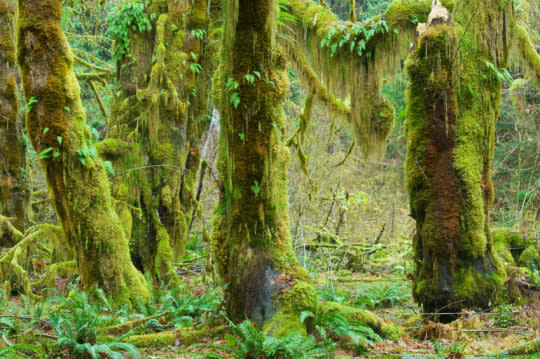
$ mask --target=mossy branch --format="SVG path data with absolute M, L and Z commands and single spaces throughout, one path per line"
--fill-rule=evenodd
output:
M 526 65 L 527 69 L 535 83 L 538 88 L 540 88 L 540 55 L 537 53 L 527 32 L 522 26 L 518 25 L 516 27 L 517 47 L 519 55 Z

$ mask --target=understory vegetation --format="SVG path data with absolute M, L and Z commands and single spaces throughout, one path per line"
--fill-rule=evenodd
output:
M 178 0 L 27 0 L 49 10 L 61 5 L 61 17 L 30 13 L 23 1 L 0 0 L 0 117 L 0 166 L 13 160 L 17 171 L 0 168 L 0 358 L 134 358 L 243 358 L 254 359 L 349 358 L 537 358 L 540 352 L 540 6 L 539 0 L 487 1 L 499 10 L 508 5 L 503 27 L 519 26 L 512 48 L 492 52 L 509 54 L 507 67 L 486 60 L 471 83 L 451 83 L 453 65 L 470 65 L 458 51 L 480 51 L 471 44 L 470 24 L 496 17 L 478 5 L 466 26 L 452 28 L 450 20 L 429 23 L 431 0 L 281 0 L 261 11 L 264 1 Z M 442 132 L 451 144 L 472 145 L 462 158 L 440 179 L 456 191 L 434 190 L 433 169 L 445 160 L 433 153 Z M 471 144 L 458 136 L 451 90 L 456 102 L 470 104 L 479 115 L 472 120 L 496 120 L 492 127 L 469 126 L 486 141 Z M 429 236 L 447 230 L 448 223 L 472 237 L 451 238 L 444 261 L 429 263 L 443 250 L 432 244 Z M 497 281 L 500 287 L 485 295 L 485 303 L 474 306 L 477 278 Z M 434 197 L 455 194 L 450 201 L 466 208 L 449 221 Z M 38 59 L 55 57 L 59 64 L 48 67 L 47 85 L 32 72 L 46 67 Z M 465 0 L 433 1 L 457 17 Z M 460 295 L 446 297 L 446 281 L 464 278 Z M 30 49 L 55 38 L 38 34 L 49 30 L 60 39 L 32 57 Z M 492 260 L 485 272 L 476 248 L 480 245 Z M 266 65 L 255 67 L 239 51 L 259 56 Z M 455 169 L 473 153 L 480 155 L 466 163 L 465 176 Z M 441 275 L 427 284 L 425 267 Z M 272 15 L 272 26 L 261 20 L 263 12 Z M 439 71 L 423 71 L 422 60 Z M 455 269 L 460 260 L 471 262 L 469 267 Z M 423 297 L 434 296 L 435 310 Z M 41 15 L 48 19 L 46 25 L 36 25 Z M 448 261 L 457 274 L 443 268 Z

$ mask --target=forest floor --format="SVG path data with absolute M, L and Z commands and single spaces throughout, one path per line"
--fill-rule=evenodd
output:
M 372 311 L 384 320 L 400 327 L 404 333 L 398 341 L 375 340 L 365 346 L 366 351 L 359 355 L 354 346 L 336 345 L 330 340 L 326 340 L 324 345 L 328 352 L 316 357 L 330 358 L 500 358 L 496 354 L 513 347 L 519 343 L 537 338 L 540 333 L 540 292 L 521 286 L 523 298 L 520 303 L 497 306 L 481 312 L 467 311 L 458 314 L 459 319 L 447 325 L 437 324 L 422 316 L 419 308 L 412 299 L 410 273 L 411 264 L 407 254 L 389 246 L 380 248 L 362 261 L 353 271 L 341 269 L 346 261 L 329 253 L 299 255 L 300 260 L 312 276 L 321 301 L 330 301 Z M 6 302 L 0 304 L 0 328 L 5 327 L 1 339 L 16 338 L 15 331 L 26 333 L 36 328 L 36 323 L 17 324 L 8 320 L 11 315 L 22 318 L 33 317 L 44 323 L 37 325 L 41 336 L 53 340 L 52 351 L 45 357 L 60 358 L 72 358 L 70 352 L 53 342 L 60 339 L 80 336 L 81 331 L 87 336 L 95 338 L 103 327 L 140 318 L 149 318 L 158 315 L 158 320 L 148 321 L 144 326 L 119 336 L 107 339 L 122 341 L 132 335 L 164 332 L 176 328 L 189 330 L 197 327 L 214 328 L 224 324 L 228 328 L 216 335 L 201 335 L 195 340 L 185 344 L 179 337 L 173 345 L 139 349 L 140 358 L 237 358 L 234 345 L 238 346 L 237 340 L 231 344 L 231 333 L 223 315 L 222 290 L 205 269 L 206 248 L 199 242 L 192 246 L 178 271 L 185 285 L 169 289 L 154 285 L 154 301 L 133 314 L 122 309 L 115 312 L 105 298 L 94 298 L 77 289 L 77 281 L 70 283 L 61 279 L 57 280 L 56 297 L 32 304 L 26 296 L 9 296 Z M 528 278 L 516 278 L 526 284 Z M 159 313 L 169 313 L 165 317 Z
M 410 286 L 411 282 L 405 274 L 406 265 L 402 266 L 396 259 L 381 252 L 376 264 L 359 271 L 352 272 L 347 270 L 330 271 L 324 255 L 314 259 L 310 268 L 321 300 L 329 300 L 373 311 L 380 317 L 403 328 L 403 336 L 397 341 L 383 340 L 367 347 L 368 352 L 359 355 L 353 350 L 339 348 L 327 356 L 331 358 L 462 358 L 499 357 L 495 354 L 513 347 L 519 343 L 534 339 L 540 334 L 540 291 L 523 289 L 523 298 L 520 304 L 497 306 L 481 312 L 465 311 L 459 314 L 459 319 L 447 325 L 434 323 L 427 318 L 422 318 L 420 309 L 412 299 Z M 189 346 L 178 345 L 144 350 L 143 353 L 150 358 L 235 358 L 228 351 L 227 341 L 222 337 L 202 339 L 200 344 Z M 201 291 L 200 283 L 189 275 L 182 278 L 196 291 Z M 532 354 L 531 358 L 538 358 Z

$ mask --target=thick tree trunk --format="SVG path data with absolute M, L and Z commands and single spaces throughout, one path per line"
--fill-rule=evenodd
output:
M 21 68 L 25 95 L 31 105 L 27 114 L 27 125 L 29 136 L 40 157 L 57 213 L 69 244 L 75 249 L 80 274 L 85 290 L 96 284 L 108 294 L 123 300 L 133 300 L 150 296 L 142 276 L 130 262 L 128 240 L 113 206 L 106 173 L 103 163 L 96 155 L 96 150 L 88 129 L 85 125 L 85 114 L 81 103 L 79 86 L 73 71 L 73 56 L 60 26 L 62 8 L 60 0 L 19 0 L 19 25 L 18 58 Z
M 20 235 L 16 231 L 24 231 L 24 225 L 27 200 L 24 182 L 23 169 L 25 165 L 25 151 L 22 139 L 22 125 L 18 117 L 19 102 L 17 78 L 16 53 L 16 30 L 17 8 L 15 0 L 0 0 L 0 247 L 9 247 L 14 245 Z
M 233 1 L 226 1 L 225 17 L 225 34 L 221 56 L 222 62 L 215 83 L 215 92 L 219 102 L 222 119 L 220 136 L 219 163 L 221 195 L 215 219 L 213 243 L 219 271 L 224 283 L 228 284 L 225 291 L 226 308 L 230 318 L 237 322 L 248 318 L 275 336 L 286 334 L 287 329 L 301 331 L 305 329 L 299 320 L 299 313 L 303 310 L 316 310 L 317 300 L 313 287 L 306 281 L 307 275 L 297 262 L 291 247 L 288 226 L 287 175 L 288 150 L 283 144 L 284 131 L 283 122 L 283 101 L 288 89 L 288 81 L 285 71 L 285 57 L 275 48 L 275 13 L 277 0 Z
M 139 167 L 146 167 L 120 176 L 115 180 L 115 196 L 131 206 L 132 221 L 127 223 L 132 239 L 132 255 L 139 268 L 146 270 L 167 281 L 176 278 L 173 266 L 174 260 L 183 256 L 193 209 L 196 203 L 194 196 L 195 181 L 200 161 L 199 151 L 200 139 L 205 130 L 208 92 L 211 64 L 204 49 L 207 27 L 207 0 L 187 1 L 187 0 L 152 1 L 146 10 L 148 14 L 158 15 L 152 25 L 152 30 L 131 35 L 129 53 L 120 61 L 118 74 L 119 82 L 111 113 L 112 117 L 110 135 L 101 148 L 101 153 L 114 162 L 116 171 L 121 172 Z M 124 207 L 123 212 L 128 215 L 128 210 Z
M 412 216 L 416 219 L 417 232 L 414 239 L 416 269 L 413 290 L 415 299 L 422 305 L 425 312 L 458 312 L 463 308 L 486 308 L 501 296 L 506 276 L 504 268 L 494 250 L 489 228 L 489 207 L 493 199 L 493 188 L 491 180 L 491 164 L 494 142 L 494 126 L 499 113 L 501 86 L 499 69 L 506 66 L 513 16 L 512 3 L 498 0 L 458 1 L 452 20 L 448 18 L 439 2 L 435 1 L 426 32 L 419 37 L 416 48 L 407 61 L 409 77 L 407 130 L 408 146 L 406 166 Z M 453 317 L 442 317 L 443 322 Z

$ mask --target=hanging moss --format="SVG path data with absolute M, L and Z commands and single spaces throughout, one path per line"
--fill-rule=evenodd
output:
M 15 1 L 0 0 L 0 229 L 0 247 L 12 247 L 20 237 L 17 233 L 24 230 L 26 209 L 28 201 L 23 173 L 25 165 L 25 150 L 22 139 L 22 127 L 18 117 L 19 103 L 19 89 L 17 84 L 16 49 L 16 27 L 17 9 Z
M 391 3 L 383 17 L 379 16 L 361 24 L 349 21 L 340 21 L 330 10 L 311 1 L 299 0 L 292 0 L 288 10 L 296 18 L 296 22 L 291 26 L 295 31 L 289 35 L 296 41 L 284 41 L 295 62 L 300 62 L 299 73 L 305 72 L 303 69 L 312 67 L 328 90 L 329 95 L 318 86 L 314 87 L 329 98 L 334 97 L 338 100 L 324 101 L 335 114 L 343 115 L 343 111 L 336 104 L 347 98 L 350 99 L 351 109 L 345 111 L 345 118 L 349 120 L 358 143 L 365 155 L 381 156 L 384 152 L 385 141 L 393 125 L 394 110 L 390 102 L 382 94 L 382 86 L 383 76 L 399 68 L 401 59 L 407 54 L 410 42 L 414 38 L 417 21 L 425 21 L 430 10 L 431 1 L 420 1 L 396 0 Z M 301 75 L 307 88 L 313 88 L 315 83 L 312 76 Z M 297 54 L 306 52 L 310 65 L 301 64 L 305 61 Z M 444 3 L 451 7 L 451 0 Z
M 79 87 L 73 71 L 73 56 L 60 27 L 61 11 L 61 0 L 20 0 L 19 5 L 19 29 L 18 58 L 22 72 L 25 97 L 36 100 L 27 116 L 27 129 L 34 147 L 41 155 L 41 164 L 44 170 L 55 207 L 68 243 L 75 249 L 80 276 L 85 290 L 96 284 L 109 295 L 127 301 L 150 297 L 142 274 L 137 271 L 130 261 L 128 242 L 118 216 L 113 209 L 105 166 L 98 157 L 89 132 L 85 125 L 85 114 L 81 104 Z

